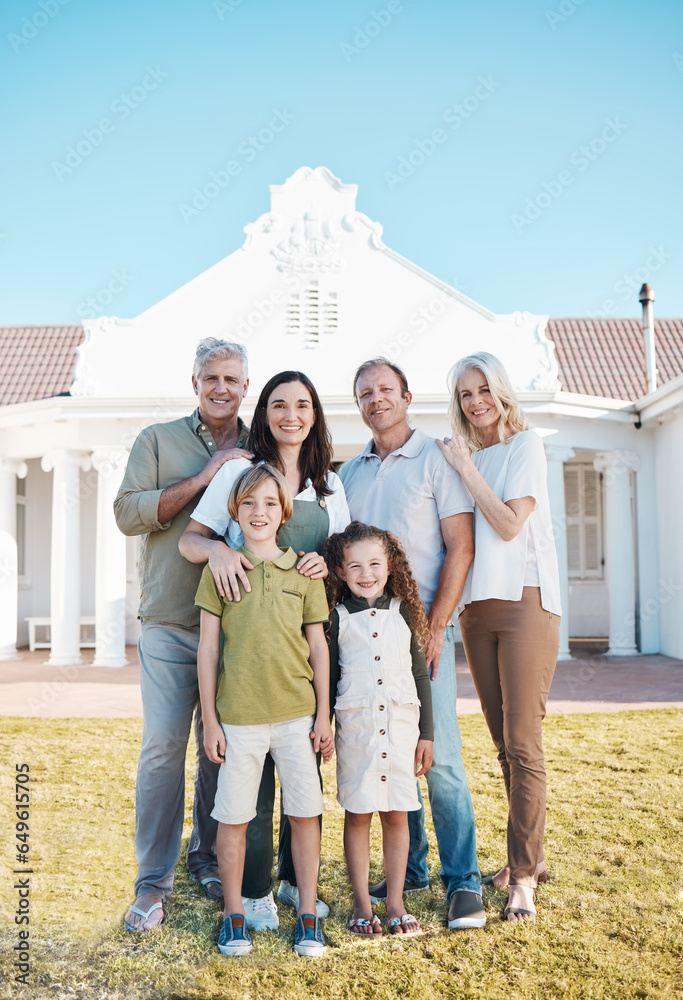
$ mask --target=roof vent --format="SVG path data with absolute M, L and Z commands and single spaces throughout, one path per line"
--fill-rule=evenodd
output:
M 657 387 L 657 377 L 654 321 L 653 312 L 653 303 L 655 299 L 654 290 L 646 283 L 640 288 L 639 299 L 642 305 L 643 317 L 643 330 L 645 343 L 647 374 L 647 393 L 653 393 Z

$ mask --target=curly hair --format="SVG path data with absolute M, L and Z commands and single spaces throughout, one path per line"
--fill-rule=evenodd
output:
M 389 573 L 386 589 L 388 594 L 406 605 L 411 629 L 424 648 L 428 644 L 429 628 L 424 608 L 420 599 L 418 587 L 410 568 L 407 558 L 399 540 L 391 532 L 353 520 L 343 532 L 332 534 L 324 543 L 323 556 L 331 571 L 325 581 L 328 600 L 331 608 L 345 600 L 351 593 L 347 585 L 336 573 L 336 568 L 343 566 L 345 550 L 348 546 L 359 541 L 370 540 L 378 541 L 384 549 L 389 565 Z

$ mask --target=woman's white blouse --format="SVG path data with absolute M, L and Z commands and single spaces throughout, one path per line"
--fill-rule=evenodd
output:
M 215 475 L 192 514 L 193 519 L 211 529 L 219 536 L 224 536 L 227 543 L 234 548 L 239 548 L 243 543 L 243 536 L 239 525 L 230 518 L 227 511 L 228 499 L 233 485 L 240 473 L 253 466 L 249 459 L 233 459 L 224 463 Z M 327 474 L 327 486 L 335 492 L 325 498 L 330 524 L 330 534 L 343 531 L 350 522 L 349 510 L 343 486 L 338 476 L 333 472 Z M 294 499 L 314 502 L 318 499 L 309 478 L 305 487 Z
M 485 518 L 478 506 L 475 507 L 474 522 L 475 556 L 464 586 L 460 609 L 470 602 L 491 599 L 520 601 L 524 585 L 540 586 L 542 608 L 554 614 L 561 615 L 559 576 L 547 484 L 547 462 L 542 440 L 533 430 L 516 433 L 504 444 L 497 444 L 476 452 L 472 456 L 475 465 L 493 492 L 504 502 L 529 496 L 536 500 L 535 507 L 516 537 L 505 542 Z

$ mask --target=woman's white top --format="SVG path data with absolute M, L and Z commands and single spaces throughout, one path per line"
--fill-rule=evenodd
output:
M 475 557 L 467 576 L 460 604 L 460 611 L 470 602 L 491 599 L 521 601 L 523 586 L 539 586 L 542 607 L 553 614 L 561 615 L 559 576 L 547 484 L 547 462 L 542 439 L 532 430 L 515 433 L 505 444 L 499 443 L 473 453 L 472 460 L 488 485 L 503 502 L 530 496 L 537 502 L 516 538 L 505 542 L 485 518 L 478 505 L 475 507 L 474 522 Z
M 192 518 L 214 531 L 217 535 L 225 537 L 226 542 L 233 548 L 239 548 L 243 543 L 243 535 L 238 523 L 233 521 L 228 514 L 227 507 L 228 500 L 233 484 L 241 473 L 253 465 L 249 459 L 232 459 L 223 464 L 210 483 L 193 513 Z M 327 485 L 334 492 L 324 499 L 329 518 L 330 534 L 343 531 L 351 520 L 343 486 L 338 476 L 333 472 L 328 472 L 326 479 Z M 309 478 L 304 489 L 293 499 L 314 502 L 319 500 Z

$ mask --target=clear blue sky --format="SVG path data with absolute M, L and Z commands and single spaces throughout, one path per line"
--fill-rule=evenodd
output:
M 97 313 L 132 317 L 242 245 L 244 225 L 269 209 L 268 183 L 281 183 L 300 165 L 326 165 L 345 182 L 359 184 L 358 208 L 383 224 L 387 244 L 496 312 L 520 309 L 557 315 L 639 315 L 636 286 L 648 279 L 656 290 L 658 316 L 683 316 L 683 210 L 683 6 L 675 0 L 655 0 L 647 5 L 629 0 L 344 0 L 162 0 L 13 0 L 0 6 L 3 159 L 0 164 L 0 324 L 78 322 L 89 310 L 87 298 L 101 298 Z M 180 207 L 232 158 L 241 170 L 200 215 L 184 220 Z M 261 149 L 241 145 L 267 127 L 276 109 L 289 120 Z M 80 163 L 67 149 L 86 151 Z M 441 141 L 424 144 L 436 128 Z

